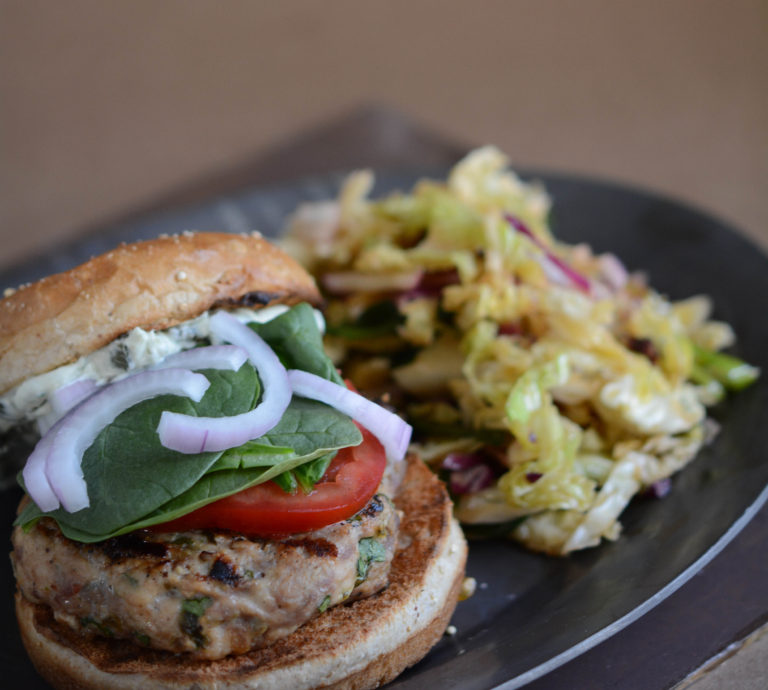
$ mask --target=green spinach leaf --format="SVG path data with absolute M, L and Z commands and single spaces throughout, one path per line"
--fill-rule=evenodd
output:
M 182 454 L 162 446 L 156 431 L 163 410 L 198 416 L 220 416 L 238 414 L 252 409 L 260 390 L 255 369 L 247 362 L 239 371 L 202 370 L 211 383 L 199 404 L 180 396 L 162 395 L 135 405 L 122 413 L 98 435 L 95 441 L 85 452 L 82 463 L 83 474 L 88 488 L 90 506 L 73 514 L 60 509 L 47 513 L 62 526 L 67 525 L 78 531 L 98 535 L 110 533 L 141 518 L 192 487 L 219 457 L 221 453 Z M 32 503 L 16 521 L 23 524 L 41 515 Z
M 328 467 L 335 456 L 335 452 L 320 456 L 316 459 L 297 467 L 293 472 L 297 481 L 304 492 L 309 493 L 325 473 Z
M 278 356 L 286 368 L 300 369 L 317 375 L 343 385 L 343 381 L 332 362 L 325 353 L 321 333 L 317 326 L 313 309 L 309 304 L 303 303 L 296 306 L 272 320 L 263 324 L 253 323 L 248 325 L 266 341 Z
M 207 609 L 213 602 L 209 597 L 200 597 L 192 599 L 187 599 L 182 603 L 180 613 L 179 626 L 182 632 L 190 637 L 198 648 L 204 647 L 208 641 L 204 634 L 199 620 L 204 614 Z
M 206 504 L 272 478 L 289 487 L 301 486 L 307 492 L 319 480 L 338 449 L 359 444 L 363 438 L 354 423 L 345 415 L 322 403 L 294 397 L 279 423 L 265 436 L 228 451 L 187 455 L 162 447 L 155 429 L 164 410 L 199 416 L 232 416 L 254 409 L 260 395 L 260 384 L 254 367 L 248 362 L 238 371 L 203 370 L 211 384 L 199 404 L 181 396 L 159 396 L 129 408 L 104 429 L 85 453 L 82 466 L 91 502 L 90 507 L 73 514 L 60 509 L 47 514 L 58 522 L 65 535 L 79 541 L 92 542 L 180 517 Z M 344 385 L 323 348 L 322 337 L 309 304 L 299 304 L 267 324 L 249 324 L 273 348 L 287 367 L 303 369 Z M 43 515 L 31 501 L 15 522 L 27 527 Z
M 298 483 L 293 471 L 288 470 L 273 478 L 273 481 L 287 494 L 294 494 L 298 489 Z
M 245 469 L 256 467 L 268 467 L 284 461 L 289 456 L 296 456 L 293 448 L 268 445 L 255 440 L 246 443 L 239 447 L 224 451 L 217 461 L 209 468 L 208 472 L 224 470 Z
M 359 555 L 357 563 L 357 575 L 355 585 L 359 585 L 367 578 L 371 563 L 376 562 L 382 562 L 386 560 L 386 550 L 383 544 L 377 539 L 373 537 L 359 539 L 358 548 Z

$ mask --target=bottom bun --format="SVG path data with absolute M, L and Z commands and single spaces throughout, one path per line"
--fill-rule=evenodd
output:
M 399 537 L 401 546 L 392 563 L 389 587 L 373 597 L 330 609 L 271 646 L 216 661 L 196 661 L 166 652 L 144 649 L 125 641 L 85 637 L 55 621 L 50 608 L 28 602 L 19 592 L 16 596 L 16 611 L 24 645 L 41 675 L 57 689 L 141 688 L 252 689 L 371 688 L 382 685 L 422 658 L 443 634 L 456 605 L 464 573 L 467 547 L 460 529 L 451 513 L 451 504 L 443 486 L 419 460 L 410 459 L 396 505 L 403 513 Z

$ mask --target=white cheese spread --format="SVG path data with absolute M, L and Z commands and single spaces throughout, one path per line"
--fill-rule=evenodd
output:
M 155 365 L 170 355 L 194 347 L 202 340 L 211 340 L 210 325 L 210 313 L 206 312 L 198 317 L 163 331 L 148 331 L 141 328 L 135 328 L 106 346 L 72 363 L 26 380 L 0 398 L 0 433 L 22 422 L 38 420 L 52 411 L 48 399 L 51 393 L 78 380 L 90 379 L 100 386 Z M 230 312 L 244 323 L 251 322 L 266 323 L 288 310 L 286 305 L 274 305 L 260 309 L 239 308 Z M 323 316 L 315 309 L 315 316 L 322 333 L 325 326 Z M 213 338 L 212 344 L 218 344 Z

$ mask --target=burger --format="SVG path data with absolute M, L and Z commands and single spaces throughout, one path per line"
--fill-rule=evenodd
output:
M 256 234 L 186 233 L 118 247 L 73 269 L 6 293 L 0 304 L 0 432 L 35 429 L 38 437 L 18 479 L 25 491 L 14 527 L 12 561 L 17 583 L 16 610 L 22 640 L 39 673 L 59 688 L 362 688 L 382 685 L 424 656 L 444 632 L 458 599 L 467 550 L 443 485 L 407 450 L 411 429 L 397 415 L 347 387 L 323 350 L 320 297 L 312 280 L 297 263 Z

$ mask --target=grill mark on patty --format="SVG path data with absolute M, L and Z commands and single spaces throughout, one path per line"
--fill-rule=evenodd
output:
M 273 643 L 316 615 L 326 596 L 330 605 L 372 595 L 387 585 L 388 568 L 382 563 L 373 563 L 365 582 L 349 592 L 359 562 L 359 540 L 372 537 L 385 543 L 390 557 L 395 552 L 398 520 L 393 504 L 384 496 L 371 499 L 376 504 L 359 512 L 356 518 L 331 525 L 317 532 L 286 537 L 284 541 L 255 538 L 220 530 L 167 533 L 144 530 L 96 544 L 79 544 L 66 539 L 51 518 L 41 519 L 30 533 L 14 530 L 14 561 L 23 593 L 31 600 L 53 607 L 64 624 L 83 634 L 83 619 L 108 625 L 127 649 L 131 643 L 188 655 L 195 659 L 216 659 Z M 100 639 L 105 633 L 92 623 L 84 628 Z M 253 612 L 254 602 L 263 609 L 256 618 Z M 240 579 L 228 583 L 231 574 Z
M 127 534 L 114 537 L 92 546 L 92 548 L 100 550 L 114 563 L 134 558 L 166 559 L 169 551 L 164 543 L 145 539 L 139 532 L 132 532 Z
M 349 519 L 349 520 L 358 521 L 368 518 L 373 518 L 380 513 L 383 509 L 382 499 L 380 495 L 375 494 L 365 507 Z
M 335 558 L 338 556 L 338 550 L 336 545 L 332 542 L 323 538 L 317 538 L 303 537 L 303 538 L 283 540 L 280 545 L 293 548 L 302 548 L 309 552 L 312 556 Z
M 208 575 L 209 578 L 234 587 L 239 582 L 241 578 L 237 573 L 233 565 L 225 559 L 220 557 L 216 559 L 211 568 Z

